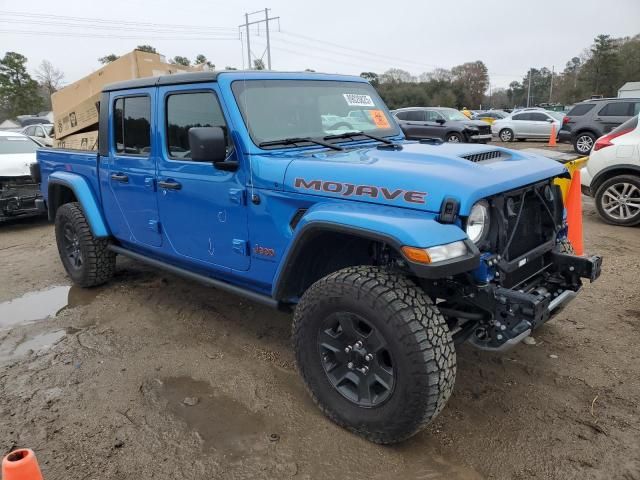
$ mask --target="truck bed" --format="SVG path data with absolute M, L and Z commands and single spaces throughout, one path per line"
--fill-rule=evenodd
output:
M 48 201 L 49 181 L 49 176 L 55 172 L 72 172 L 85 178 L 96 198 L 100 197 L 98 165 L 98 153 L 91 151 L 84 151 L 56 148 L 42 148 L 37 151 L 37 159 L 40 166 L 41 176 L 41 191 L 45 201 Z

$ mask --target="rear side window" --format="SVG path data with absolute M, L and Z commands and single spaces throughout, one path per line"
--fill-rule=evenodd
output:
M 631 115 L 632 105 L 630 102 L 612 102 L 603 107 L 598 113 L 601 116 L 627 116 Z
M 218 126 L 226 128 L 226 123 L 218 101 L 213 92 L 197 92 L 189 93 L 172 94 L 167 99 L 166 115 L 167 143 L 169 157 L 189 161 L 191 157 L 188 132 L 191 127 L 214 127 Z
M 526 113 L 520 113 L 522 114 L 517 114 L 512 117 L 512 120 L 516 120 L 521 121 L 526 120 L 530 120 L 530 114 Z
M 590 111 L 592 110 L 595 105 L 596 104 L 578 104 L 580 105 L 575 105 L 567 114 L 567 116 L 580 116 L 584 115 Z
M 114 104 L 114 119 L 115 147 L 116 153 L 128 155 L 150 156 L 150 119 L 151 115 L 150 106 L 150 97 L 146 96 L 131 96 L 117 99 Z
M 425 119 L 425 112 L 418 110 L 413 110 L 415 111 L 411 111 L 405 112 L 405 115 L 404 120 L 413 121 L 424 121 Z

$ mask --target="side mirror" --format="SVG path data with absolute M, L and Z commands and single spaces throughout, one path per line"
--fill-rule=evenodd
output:
M 446 120 L 442 118 L 439 118 L 434 121 L 440 125 L 444 125 L 446 122 Z
M 225 161 L 227 154 L 227 144 L 224 131 L 222 127 L 194 127 L 189 129 L 189 143 L 192 161 L 201 162 L 212 162 L 217 169 L 224 170 L 236 170 L 238 166 L 238 161 Z
M 548 123 L 553 123 L 554 121 L 553 119 L 549 118 L 547 120 Z

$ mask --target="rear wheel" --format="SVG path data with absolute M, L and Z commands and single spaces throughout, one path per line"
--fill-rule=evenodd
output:
M 63 204 L 57 211 L 55 222 L 56 241 L 60 257 L 67 273 L 76 284 L 83 287 L 90 287 L 102 284 L 109 280 L 115 271 L 116 255 L 108 249 L 108 240 L 94 237 L 82 210 L 77 202 Z
M 510 142 L 514 140 L 514 133 L 511 129 L 507 128 L 503 129 L 499 132 L 499 137 L 501 141 L 506 142 Z
M 456 369 L 456 358 L 453 342 L 445 320 L 423 291 L 409 280 L 374 267 L 348 267 L 328 275 L 311 286 L 303 296 L 295 311 L 293 329 L 293 337 L 298 368 L 315 402 L 328 417 L 338 424 L 376 443 L 395 443 L 410 437 L 426 425 L 442 410 L 453 389 Z
M 584 155 L 588 155 L 593 147 L 595 142 L 596 137 L 591 133 L 585 132 L 577 135 L 574 140 L 574 150 L 578 153 Z
M 629 175 L 620 175 L 609 179 L 602 183 L 598 188 L 595 195 L 595 201 L 597 210 L 602 219 L 608 223 L 621 226 L 632 226 L 640 224 L 640 177 Z
M 463 142 L 463 138 L 461 134 L 453 132 L 446 134 L 446 141 L 452 143 L 459 143 Z

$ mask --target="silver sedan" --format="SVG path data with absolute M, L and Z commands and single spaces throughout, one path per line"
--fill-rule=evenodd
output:
M 542 110 L 529 110 L 514 113 L 503 119 L 497 120 L 491 125 L 492 134 L 496 136 L 503 142 L 510 142 L 515 140 L 536 139 L 548 139 L 551 133 L 552 125 L 555 125 L 555 131 L 558 132 L 561 126 L 564 114 L 557 112 Z

